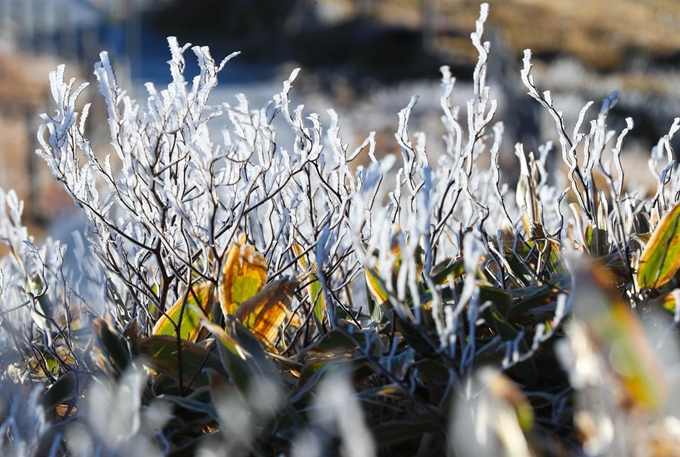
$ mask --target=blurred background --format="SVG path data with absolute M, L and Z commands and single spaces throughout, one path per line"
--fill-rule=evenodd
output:
M 379 153 L 399 152 L 393 136 L 397 126 L 397 114 L 416 93 L 421 97 L 412 117 L 411 132 L 422 130 L 428 134 L 428 153 L 433 161 L 443 152 L 439 82 L 441 65 L 449 65 L 458 80 L 453 100 L 463 108 L 471 95 L 470 80 L 477 56 L 469 38 L 479 14 L 480 0 L 0 0 L 0 187 L 15 189 L 26 202 L 25 220 L 37 236 L 49 230 L 68 239 L 69 226 L 58 221 L 73 208 L 35 153 L 39 114 L 53 111 L 47 75 L 61 63 L 67 64 L 67 76 L 94 83 L 92 71 L 100 51 L 108 50 L 121 86 L 143 103 L 145 93 L 142 83 L 150 81 L 158 85 L 169 83 L 167 35 L 178 36 L 179 42 L 209 46 L 216 61 L 237 50 L 243 53 L 226 66 L 212 103 L 233 102 L 235 93 L 246 93 L 253 108 L 260 108 L 278 91 L 295 66 L 303 69 L 294 86 L 293 100 L 323 114 L 331 107 L 339 111 L 343 138 L 352 149 L 361 143 L 370 130 L 376 130 Z M 597 102 L 589 119 L 596 116 L 601 99 L 618 89 L 621 98 L 610 119 L 610 127 L 621 129 L 627 116 L 633 117 L 636 127 L 627 144 L 627 160 L 645 167 L 650 147 L 668 131 L 674 116 L 680 116 L 680 1 L 676 0 L 492 0 L 484 39 L 491 41 L 489 77 L 493 97 L 499 100 L 498 117 L 507 127 L 501 166 L 509 171 L 515 167 L 514 142 L 523 141 L 528 152 L 553 137 L 554 123 L 527 94 L 519 78 L 523 48 L 534 50 L 534 73 L 540 90 L 551 89 L 558 108 L 564 111 L 570 132 L 579 110 L 589 99 Z M 93 104 L 89 126 L 92 143 L 104 155 L 109 149 L 103 102 L 93 86 L 84 94 Z M 188 51 L 187 79 L 199 72 Z M 282 137 L 280 145 L 291 148 L 293 138 Z

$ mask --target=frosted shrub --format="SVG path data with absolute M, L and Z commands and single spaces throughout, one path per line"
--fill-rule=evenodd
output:
M 75 235 L 73 249 L 81 264 L 64 266 L 64 247 L 49 240 L 37 248 L 21 224 L 21 204 L 12 192 L 0 192 L 0 232 L 11 254 L 0 260 L 2 380 L 9 384 L 45 383 L 50 387 L 30 411 L 38 425 L 32 439 L 17 424 L 16 408 L 3 409 L 3 451 L 114 455 L 144 448 L 144 453 L 301 454 L 309 450 L 371 455 L 455 454 L 533 455 L 563 443 L 576 449 L 578 430 L 586 450 L 602 452 L 638 438 L 630 430 L 630 410 L 645 411 L 634 417 L 654 422 L 668 437 L 674 422 L 660 413 L 665 400 L 663 375 L 649 380 L 657 365 L 631 309 L 674 309 L 666 340 L 680 319 L 672 290 L 679 265 L 664 259 L 676 233 L 672 208 L 679 190 L 670 139 L 680 126 L 679 120 L 654 150 L 649 164 L 660 185 L 654 196 L 628 195 L 619 156 L 632 122 L 619 134 L 607 130 L 606 115 L 616 102 L 615 93 L 582 132 L 590 104 L 584 108 L 571 135 L 548 92 L 540 93 L 531 74 L 530 53 L 527 51 L 521 78 L 532 95 L 554 118 L 560 145 L 544 144 L 536 154 L 514 146 L 520 168 L 516 189 L 503 184 L 498 162 L 503 137 L 503 124 L 492 122 L 497 106 L 486 84 L 489 43 L 482 41 L 488 5 L 483 5 L 472 40 L 480 56 L 473 75 L 473 94 L 462 111 L 451 98 L 456 80 L 447 67 L 441 68 L 445 154 L 431 165 L 425 135 L 409 132 L 409 119 L 418 97 L 400 112 L 396 139 L 402 156 L 377 160 L 374 133 L 353 151 L 340 137 L 340 121 L 332 109 L 326 127 L 318 114 L 306 114 L 289 100 L 297 69 L 283 85 L 283 90 L 262 108 L 250 107 L 246 97 L 238 94 L 236 104 L 209 105 L 220 71 L 236 53 L 216 64 L 206 47 L 192 47 L 201 72 L 189 82 L 184 75 L 186 46 L 169 39 L 172 82 L 161 90 L 148 82 L 146 103 L 141 106 L 119 87 L 106 52 L 94 70 L 106 103 L 114 157 L 102 157 L 85 137 L 89 105 L 78 108 L 78 97 L 87 86 L 64 81 L 64 66 L 49 75 L 56 111 L 42 116 L 39 151 L 56 179 L 66 188 L 88 223 L 85 236 Z M 579 372 L 578 362 L 607 354 L 621 343 L 640 350 L 621 362 L 630 369 L 623 374 L 598 358 L 604 377 Z M 620 444 L 605 429 L 590 430 L 591 418 L 618 416 L 628 430 Z M 548 155 L 559 155 L 566 168 L 567 189 L 557 189 L 546 172 Z M 611 387 L 612 400 L 604 410 L 590 401 L 573 403 L 571 386 L 584 395 Z M 581 325 L 566 332 L 569 342 L 558 349 L 568 375 L 558 368 L 554 340 L 566 337 L 562 322 L 574 314 Z M 292 144 L 281 144 L 271 122 L 281 116 L 295 135 Z M 579 267 L 584 258 L 597 260 L 608 275 L 605 280 L 595 267 Z M 572 280 L 591 268 L 596 281 Z M 366 153 L 371 165 L 355 167 L 353 161 Z M 488 154 L 492 166 L 481 168 L 477 159 Z M 588 291 L 577 304 L 572 290 Z M 640 444 L 641 456 L 652 441 L 647 437 Z M 109 411 L 115 426 L 102 428 Z M 581 350 L 577 340 L 586 340 L 590 352 Z M 209 127 L 222 126 L 219 139 Z

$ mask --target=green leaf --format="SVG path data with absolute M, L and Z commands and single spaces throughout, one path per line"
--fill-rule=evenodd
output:
M 423 376 L 430 382 L 441 387 L 445 386 L 449 384 L 452 376 L 454 376 L 453 372 L 441 361 L 436 359 L 424 359 L 419 361 L 415 364 L 422 376 Z
M 270 380 L 278 380 L 279 374 L 264 350 L 259 339 L 252 332 L 247 329 L 237 320 L 230 316 L 227 323 L 229 335 L 234 337 L 239 344 L 251 355 L 254 362 L 262 373 L 266 373 Z
M 372 433 L 376 442 L 382 447 L 386 447 L 414 439 L 421 438 L 428 433 L 442 429 L 442 425 L 436 416 L 428 415 L 417 416 L 408 421 L 394 421 L 381 423 L 372 429 Z
M 486 285 L 479 285 L 479 300 L 481 304 L 487 301 L 492 302 L 498 311 L 504 316 L 508 313 L 512 306 L 512 301 L 510 293 L 508 291 L 498 288 Z
M 367 349 L 369 354 L 374 357 L 381 357 L 386 350 L 387 343 L 374 333 L 357 331 L 353 333 L 351 337 L 348 335 L 346 330 L 334 329 L 303 351 L 313 356 L 332 357 L 353 352 L 360 348 Z
M 125 346 L 109 327 L 107 323 L 100 318 L 94 318 L 92 324 L 92 330 L 103 353 L 109 363 L 117 374 L 122 373 L 128 366 L 130 362 L 130 355 L 128 350 Z
M 387 290 L 382 280 L 379 276 L 376 270 L 366 268 L 365 270 L 366 282 L 369 290 L 378 305 L 382 305 L 388 301 L 388 295 Z
M 310 267 L 302 254 L 304 251 L 302 247 L 297 244 L 293 244 L 292 246 L 296 256 L 300 256 L 298 261 L 301 267 L 305 271 L 313 270 L 314 272 L 310 274 L 309 283 L 307 287 L 308 296 L 313 310 L 313 316 L 315 323 L 320 335 L 324 335 L 326 330 L 323 324 L 324 318 L 324 313 L 326 309 L 326 302 L 321 283 L 316 274 L 316 266 Z
M 214 297 L 215 288 L 214 284 L 207 282 L 193 285 L 191 291 L 187 293 L 176 302 L 157 322 L 152 331 L 152 335 L 165 335 L 177 337 L 177 329 L 179 326 L 180 338 L 192 342 L 196 342 L 201 329 L 200 318 L 201 315 L 211 316 Z M 196 306 L 187 306 L 191 304 Z
M 553 312 L 556 305 L 556 299 L 560 292 L 559 290 L 549 285 L 543 285 L 539 286 L 531 286 L 512 290 L 512 296 L 518 299 L 511 307 L 506 315 L 508 321 L 514 323 L 520 318 L 530 315 L 535 314 L 535 309 L 540 309 L 542 313 L 549 313 Z
M 412 348 L 408 346 L 405 350 L 393 356 L 391 355 L 384 356 L 379 359 L 379 363 L 383 366 L 396 378 L 400 381 L 403 381 L 409 370 L 415 361 L 416 351 Z
M 591 223 L 589 223 L 586 228 L 585 233 L 585 240 L 591 255 L 595 258 L 599 258 L 607 254 L 609 251 L 607 244 L 607 231 L 604 229 L 596 227 Z
M 219 420 L 219 416 L 213 404 L 197 400 L 192 398 L 173 395 L 163 395 L 161 398 L 166 401 L 168 401 L 187 410 L 198 413 L 203 413 L 209 416 L 212 420 L 217 421 Z M 210 372 L 210 368 L 205 369 Z
M 396 315 L 391 315 L 390 319 L 396 330 L 398 332 L 404 337 L 406 343 L 414 349 L 419 356 L 427 358 L 433 356 L 435 349 L 427 340 L 424 336 L 424 334 L 430 334 L 431 341 L 436 341 L 436 337 L 433 330 L 429 331 L 425 328 L 416 324 L 408 319 L 403 319 Z M 423 320 L 427 318 L 427 313 L 422 313 Z
M 312 354 L 321 355 L 337 354 L 343 352 L 353 351 L 358 349 L 355 341 L 340 330 L 333 329 L 306 351 Z M 361 341 L 365 340 L 362 336 Z M 363 335 L 355 335 L 359 337 Z
M 202 318 L 202 325 L 218 340 L 218 351 L 222 365 L 228 374 L 230 379 L 239 389 L 243 394 L 247 394 L 249 386 L 254 380 L 256 376 L 265 376 L 264 372 L 260 371 L 256 364 L 251 363 L 252 357 L 238 342 L 235 338 L 229 335 L 220 327 L 211 322 L 206 318 Z
M 130 316 L 117 288 L 115 284 L 108 274 L 105 274 L 107 279 L 106 280 L 106 286 L 114 301 L 116 305 L 118 312 L 123 318 L 126 321 L 130 320 Z
M 448 259 L 443 261 L 433 267 L 432 272 L 432 279 L 435 284 L 441 285 L 448 281 L 449 276 L 453 276 L 454 280 L 461 279 L 465 272 L 464 259 L 462 257 L 456 260 Z
M 208 379 L 203 371 L 207 367 L 226 374 L 219 357 L 214 351 L 204 345 L 189 342 L 181 339 L 181 357 L 177 338 L 166 335 L 157 335 L 139 340 L 140 353 L 150 358 L 148 365 L 157 372 L 165 375 L 178 382 L 181 374 L 183 386 L 193 389 L 208 385 Z M 181 371 L 180 368 L 180 358 L 181 360 Z
M 661 295 L 658 297 L 649 300 L 649 303 L 653 304 L 654 306 L 661 307 L 670 312 L 675 314 L 676 304 L 676 299 L 675 297 L 677 288 L 675 290 L 665 294 Z
M 322 285 L 315 273 L 310 276 L 310 282 L 308 286 L 309 294 L 313 308 L 313 317 L 318 330 L 321 335 L 325 334 L 326 330 L 323 324 L 324 320 L 324 314 L 327 306 L 325 297 L 323 293 Z
M 675 205 L 662 219 L 652 234 L 643 251 L 637 276 L 638 283 L 641 288 L 653 289 L 664 285 L 673 277 L 680 267 L 680 205 Z
M 495 329 L 497 334 L 506 342 L 515 341 L 519 334 L 515 327 L 504 319 L 495 304 L 492 304 L 484 310 L 483 315 L 488 324 L 492 325 Z M 526 387 L 535 385 L 538 376 L 538 370 L 533 357 L 509 367 L 509 371 L 521 379 Z M 529 352 L 530 347 L 525 338 L 518 341 L 518 349 L 521 355 Z
M 351 374 L 355 381 L 373 374 L 373 371 L 368 364 L 368 358 L 364 356 L 355 356 L 351 353 L 347 353 L 339 356 L 331 357 L 320 357 L 309 360 L 305 363 L 300 373 L 300 377 L 296 387 L 295 395 L 291 398 L 291 403 L 295 403 L 310 393 L 318 384 L 325 375 L 336 370 L 342 370 Z
M 42 398 L 41 402 L 45 410 L 49 411 L 66 402 L 76 397 L 78 384 L 76 374 L 73 372 L 68 372 L 58 378 L 55 383 L 51 385 Z

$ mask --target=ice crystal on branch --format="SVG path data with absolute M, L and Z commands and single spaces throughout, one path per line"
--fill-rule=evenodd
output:
M 88 221 L 86 239 L 76 234 L 73 247 L 81 265 L 66 268 L 63 247 L 49 240 L 37 248 L 20 222 L 22 206 L 13 192 L 0 192 L 0 234 L 11 253 L 0 261 L 0 352 L 13 354 L 3 378 L 16 383 L 39 381 L 52 385 L 41 401 L 45 410 L 62 418 L 107 396 L 112 411 L 120 398 L 132 399 L 118 410 L 120 428 L 101 429 L 101 419 L 67 431 L 73 443 L 114 453 L 120 441 L 133 436 L 152 452 L 157 441 L 173 451 L 186 444 L 225 445 L 263 455 L 285 453 L 295 435 L 299 449 L 354 448 L 346 442 L 359 433 L 365 452 L 409 440 L 418 450 L 436 444 L 443 455 L 451 398 L 462 398 L 453 417 L 470 418 L 469 449 L 533 452 L 540 444 L 529 399 L 540 398 L 556 431 L 565 429 L 573 403 L 593 417 L 601 415 L 595 404 L 572 402 L 568 376 L 548 359 L 549 372 L 537 365 L 552 356 L 551 337 L 558 334 L 573 341 L 562 349 L 563 365 L 572 372 L 583 356 L 572 335 L 588 335 L 590 356 L 600 361 L 614 387 L 610 410 L 625 415 L 630 403 L 657 409 L 664 401 L 664 378 L 636 373 L 628 380 L 606 363 L 612 348 L 621 343 L 640 351 L 615 362 L 654 369 L 653 357 L 631 309 L 674 308 L 664 342 L 678 324 L 677 259 L 679 180 L 670 140 L 680 127 L 678 119 L 651 154 L 650 168 L 659 185 L 650 200 L 627 189 L 620 154 L 632 121 L 618 134 L 607 129 L 607 116 L 617 101 L 615 92 L 583 132 L 590 104 L 583 109 L 571 135 L 549 92 L 538 91 L 527 51 L 521 78 L 530 94 L 553 116 L 560 152 L 554 153 L 551 141 L 533 151 L 514 145 L 520 172 L 516 186 L 506 184 L 499 165 L 504 127 L 493 119 L 497 106 L 486 78 L 491 45 L 482 39 L 489 6 L 483 5 L 471 39 L 479 55 L 469 99 L 462 110 L 454 102 L 455 77 L 442 66 L 443 157 L 430 157 L 425 134 L 409 130 L 417 96 L 395 117 L 400 157 L 377 158 L 374 132 L 353 150 L 342 138 L 338 113 L 308 114 L 290 101 L 298 69 L 264 107 L 252 107 L 244 94 L 216 107 L 209 103 L 220 72 L 235 53 L 217 64 L 206 47 L 192 47 L 201 71 L 190 81 L 184 78 L 186 45 L 169 38 L 171 82 L 164 89 L 146 83 L 147 100 L 140 104 L 119 87 L 106 52 L 94 69 L 106 105 L 113 158 L 94 150 L 86 135 L 90 105 L 79 107 L 77 98 L 87 86 L 64 80 L 64 66 L 49 75 L 56 110 L 42 116 L 39 153 Z M 329 406 L 351 405 L 351 415 L 325 410 L 324 401 L 311 401 L 318 390 L 335 384 L 327 374 L 346 367 L 351 376 L 342 376 L 342 395 Z M 595 279 L 581 282 L 586 313 L 574 314 L 587 331 L 563 331 L 562 323 L 575 307 L 573 275 L 582 270 Z M 549 175 L 551 155 L 561 159 L 569 187 L 559 190 Z M 184 429 L 164 415 L 189 409 L 196 422 Z M 291 143 L 282 142 L 273 124 L 278 116 L 295 135 Z M 27 440 L 13 426 L 15 410 L 2 425 L 18 444 Z M 97 375 L 107 379 L 108 394 L 86 387 Z M 238 408 L 246 427 L 229 423 L 231 409 Z M 582 258 L 598 261 L 599 269 L 580 267 Z M 155 417 L 156 430 L 140 425 L 145 416 Z M 62 448 L 60 431 L 46 445 Z M 369 157 L 367 168 L 353 163 L 361 154 Z M 43 426 L 42 411 L 33 406 L 35 421 Z M 215 435 L 212 444 L 202 442 L 206 429 Z M 414 437 L 413 430 L 426 430 L 429 438 Z M 572 387 L 603 389 L 592 375 L 593 385 Z M 394 427 L 408 430 L 407 436 L 395 436 Z M 262 409 L 268 394 L 277 400 Z M 495 367 L 473 375 L 482 364 Z
M 244 232 L 267 257 L 276 274 L 293 274 L 292 244 L 298 242 L 321 255 L 318 268 L 332 276 L 351 247 L 344 210 L 358 185 L 347 164 L 346 147 L 338 137 L 338 118 L 331 112 L 332 121 L 327 141 L 317 114 L 305 118 L 301 106 L 291 112 L 289 96 L 296 71 L 273 102 L 260 109 L 251 109 L 245 96 L 238 96 L 238 105 L 208 106 L 209 93 L 216 86 L 218 73 L 234 54 L 217 66 L 206 48 L 192 47 L 199 61 L 200 74 L 190 83 L 184 79 L 184 48 L 170 38 L 172 82 L 160 92 L 149 82 L 147 105 L 141 106 L 118 87 L 108 56 L 103 52 L 95 73 L 107 105 L 112 144 L 121 166 L 117 173 L 110 157 L 99 158 L 84 136 L 88 105 L 78 114 L 75 102 L 84 85 L 73 91 L 74 81 L 63 82 L 63 66 L 49 76 L 58 108 L 55 115 L 43 117 L 46 122 L 40 133 L 43 155 L 56 179 L 60 180 L 89 221 L 91 248 L 125 293 L 123 299 L 133 315 L 142 317 L 151 307 L 162 310 L 177 299 L 180 284 L 189 284 L 194 277 L 215 282 L 228 244 Z M 276 115 L 282 115 L 297 135 L 292 145 L 278 145 L 272 122 Z M 223 128 L 221 141 L 212 138 L 207 123 L 226 120 L 230 123 Z M 334 243 L 319 251 L 315 247 L 318 236 L 327 231 Z M 343 268 L 342 276 L 350 277 L 357 265 Z

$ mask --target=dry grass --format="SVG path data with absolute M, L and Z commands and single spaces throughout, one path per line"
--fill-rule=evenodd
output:
M 680 42 L 669 38 L 677 35 L 677 25 L 680 20 L 680 2 L 673 0 L 649 0 L 644 2 L 632 0 L 580 0 L 564 1 L 542 0 L 490 0 L 492 14 L 487 25 L 497 30 L 507 42 L 511 50 L 517 53 L 529 47 L 537 54 L 565 53 L 575 57 L 587 65 L 600 69 L 610 69 L 621 65 L 631 53 L 639 53 L 653 57 L 664 57 L 680 52 Z M 443 49 L 474 60 L 476 55 L 468 39 L 478 15 L 480 0 L 421 1 L 407 0 L 375 0 L 373 14 L 381 21 L 410 28 L 421 28 L 426 18 L 425 9 L 430 8 L 432 25 L 440 32 L 436 43 Z M 329 4 L 346 5 L 338 9 L 349 15 L 358 13 L 347 5 L 350 0 L 326 0 Z

